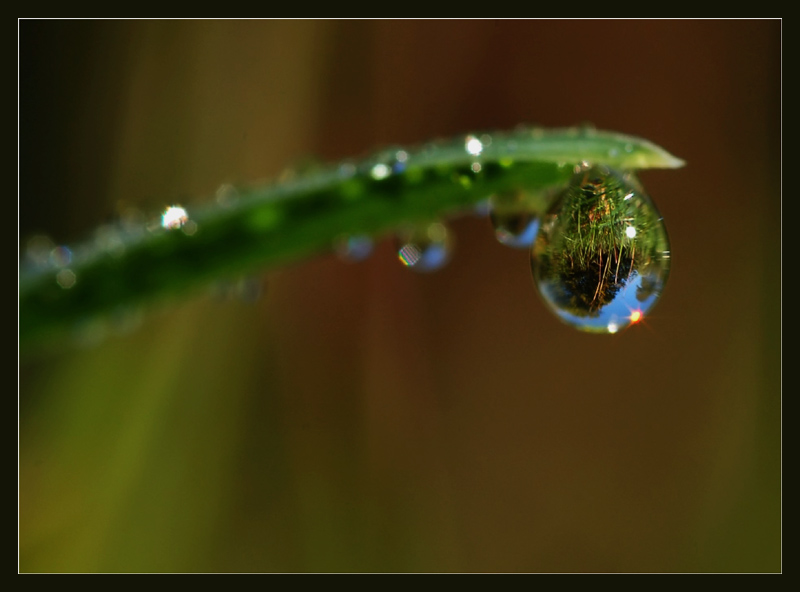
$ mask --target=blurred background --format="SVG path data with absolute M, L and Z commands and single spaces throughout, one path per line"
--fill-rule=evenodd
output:
M 416 274 L 398 264 L 390 241 L 381 242 L 368 260 L 352 265 L 327 254 L 259 278 L 262 297 L 224 299 L 203 293 L 144 315 L 137 328 L 21 358 L 19 377 L 19 571 L 146 572 L 760 572 L 781 570 L 781 21 L 672 21 L 24 21 L 19 22 L 19 226 L 21 247 L 37 232 L 69 245 L 132 208 L 156 216 L 165 205 L 212 198 L 219 185 L 263 180 L 310 158 L 331 161 L 387 144 L 412 144 L 478 130 L 509 129 L 522 122 L 561 127 L 584 122 L 649 139 L 687 161 L 685 169 L 643 172 L 640 178 L 665 218 L 672 243 L 672 272 L 664 296 L 646 321 L 615 337 L 581 334 L 561 324 L 541 303 L 531 278 L 527 253 L 500 246 L 485 219 L 470 214 L 452 221 L 457 247 L 449 266 L 433 274 Z

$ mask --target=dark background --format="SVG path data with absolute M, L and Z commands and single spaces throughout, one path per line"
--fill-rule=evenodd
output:
M 133 332 L 103 325 L 74 346 L 24 359 L 20 363 L 20 571 L 211 571 L 756 572 L 781 570 L 781 367 L 780 20 L 674 21 L 480 21 L 19 21 L 20 246 L 35 232 L 69 244 L 134 207 L 152 216 L 167 204 L 211 196 L 222 182 L 255 182 L 311 157 L 327 161 L 363 153 L 381 144 L 416 143 L 475 130 L 508 129 L 522 122 L 561 126 L 585 123 L 650 139 L 688 162 L 684 169 L 642 172 L 642 181 L 664 216 L 672 243 L 672 273 L 662 300 L 645 322 L 617 336 L 583 335 L 559 323 L 538 301 L 525 254 L 497 244 L 485 219 L 467 215 L 452 222 L 458 247 L 449 266 L 433 275 L 417 275 L 399 266 L 387 241 L 367 261 L 349 265 L 327 255 L 267 275 L 257 302 L 199 296 L 147 313 Z

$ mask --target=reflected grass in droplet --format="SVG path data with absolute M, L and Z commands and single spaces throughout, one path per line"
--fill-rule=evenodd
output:
M 569 184 L 545 216 L 531 252 L 531 266 L 536 285 L 545 302 L 563 321 L 579 329 L 591 332 L 614 333 L 641 319 L 658 301 L 668 277 L 670 260 L 669 241 L 663 221 L 652 201 L 631 173 L 621 174 L 604 167 L 587 165 L 578 170 Z

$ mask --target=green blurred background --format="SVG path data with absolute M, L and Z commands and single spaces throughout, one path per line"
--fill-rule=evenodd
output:
M 664 215 L 672 242 L 673 271 L 661 302 L 644 323 L 616 336 L 584 335 L 562 325 L 541 304 L 531 280 L 527 254 L 497 244 L 486 220 L 468 215 L 452 222 L 458 248 L 448 268 L 421 276 L 399 266 L 389 241 L 380 243 L 370 260 L 352 265 L 326 255 L 266 275 L 258 301 L 222 300 L 204 294 L 152 311 L 134 331 L 23 358 L 20 364 L 19 571 L 726 572 L 781 570 L 781 368 L 780 21 L 23 21 L 19 23 L 20 101 L 20 244 L 37 231 L 71 244 L 131 206 L 155 215 L 166 204 L 213 196 L 220 183 L 256 182 L 312 157 L 326 161 L 359 154 L 382 144 L 415 143 L 470 131 L 512 128 L 520 122 L 557 126 L 585 123 L 650 139 L 688 162 L 683 170 L 642 172 L 643 183 Z

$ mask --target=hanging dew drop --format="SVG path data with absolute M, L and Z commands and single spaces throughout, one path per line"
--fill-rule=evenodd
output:
M 334 249 L 338 257 L 342 260 L 350 263 L 363 261 L 371 255 L 374 247 L 374 243 L 370 237 L 362 235 L 354 235 L 350 236 L 344 235 L 338 238 L 334 243 Z
M 653 203 L 631 175 L 621 175 L 601 166 L 587 166 L 578 171 L 544 218 L 531 251 L 531 264 L 534 280 L 541 295 L 548 306 L 562 321 L 584 331 L 600 333 L 614 333 L 645 318 L 661 295 L 669 273 L 670 251 L 667 233 L 663 221 Z
M 539 218 L 531 208 L 529 204 L 525 193 L 520 191 L 492 195 L 489 201 L 489 217 L 497 240 L 504 245 L 515 248 L 530 248 L 534 241 L 539 227 Z
M 397 257 L 403 265 L 415 271 L 422 272 L 428 272 L 435 271 L 441 268 L 449 261 L 452 251 L 452 242 L 447 229 L 443 224 L 437 222 L 416 227 L 402 231 L 397 238 Z

